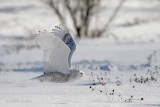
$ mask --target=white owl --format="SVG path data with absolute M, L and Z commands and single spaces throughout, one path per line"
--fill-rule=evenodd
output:
M 71 35 L 65 31 L 59 26 L 55 26 L 55 28 L 51 30 L 54 32 L 43 31 L 39 31 L 39 32 L 37 35 L 36 39 L 39 45 L 43 50 L 44 54 L 44 64 L 45 62 L 44 69 L 44 74 L 40 76 L 33 78 L 34 79 L 40 80 L 42 82 L 46 82 L 44 81 L 51 82 L 57 82 L 61 83 L 62 82 L 66 82 L 73 81 L 79 79 L 84 76 L 84 72 L 79 70 L 74 69 L 70 69 L 71 65 L 71 59 L 72 55 L 76 49 L 76 45 Z

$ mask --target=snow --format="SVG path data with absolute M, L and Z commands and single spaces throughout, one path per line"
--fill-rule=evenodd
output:
M 38 47 L 32 34 L 39 29 L 45 29 L 51 31 L 54 25 L 60 24 L 52 11 L 47 9 L 49 8 L 37 0 L 28 2 L 27 0 L 1 0 L 0 3 L 0 77 L 0 107 L 98 107 L 160 107 L 160 75 L 156 77 L 156 73 L 155 66 L 160 74 L 160 31 L 159 8 L 156 0 L 152 3 L 148 0 L 128 0 L 125 4 L 115 21 L 110 28 L 109 36 L 105 36 L 101 38 L 89 39 L 84 38 L 80 40 L 76 40 L 77 48 L 72 59 L 72 68 L 77 68 L 85 72 L 85 78 L 74 82 L 66 83 L 43 83 L 31 80 L 32 78 L 43 74 L 43 51 Z M 105 87 L 99 84 L 98 79 L 102 77 L 107 78 L 106 90 L 111 100 L 108 99 L 107 95 L 103 94 L 100 90 L 105 91 Z M 152 76 L 158 80 L 145 83 L 136 83 L 135 78 L 141 79 L 143 76 L 143 80 Z M 109 15 L 117 3 L 118 0 L 113 2 L 109 1 Z M 132 102 L 125 102 L 125 100 L 129 100 L 132 95 L 133 97 Z M 121 82 L 120 86 L 117 86 L 118 79 Z M 108 15 L 107 17 L 100 17 L 105 20 L 108 19 Z M 149 68 L 153 72 L 147 73 Z M 96 82 L 96 85 L 94 85 L 93 77 Z M 109 94 L 113 92 L 114 89 L 114 96 Z M 124 99 L 120 100 L 119 94 Z M 92 91 L 93 87 L 95 91 Z M 142 98 L 145 100 L 140 100 Z
M 135 106 L 140 107 L 138 106 L 147 107 L 155 107 L 159 106 L 159 87 L 155 86 L 139 85 L 135 85 L 136 89 L 132 89 L 132 88 L 129 84 L 122 84 L 122 86 L 117 86 L 114 84 L 108 84 L 106 89 L 110 91 L 109 92 L 114 88 L 115 92 L 120 93 L 127 98 L 131 95 L 135 96 L 135 100 L 136 99 L 143 97 L 145 101 L 136 101 L 136 100 L 131 103 L 126 103 L 119 101 L 116 100 L 119 99 L 115 97 L 113 101 L 108 101 L 108 98 L 104 95 L 98 92 L 92 92 L 89 88 L 89 84 L 87 77 L 86 78 L 81 80 L 74 83 L 66 83 L 62 84 L 52 83 L 42 83 L 35 81 L 28 80 L 31 78 L 40 74 L 41 73 L 34 73 L 30 72 L 30 73 L 15 72 L 11 72 L 3 75 L 0 79 L 1 83 L 0 98 L 1 106 L 4 107 L 12 106 L 14 107 L 33 106 L 43 107 L 43 106 L 47 107 L 52 106 L 63 106 L 68 107 L 83 106 L 89 107 L 96 106 L 110 106 L 115 107 L 119 106 L 121 107 L 128 106 L 133 107 Z M 127 81 L 128 80 L 124 80 L 124 83 Z M 124 74 L 127 75 L 129 74 Z
M 15 54 L 12 56 L 8 55 L 0 59 L 7 63 L 6 68 L 9 68 L 8 72 L 1 72 L 0 79 L 0 102 L 2 107 L 7 107 L 11 106 L 19 107 L 28 106 L 32 107 L 36 106 L 41 107 L 48 107 L 52 106 L 61 107 L 77 107 L 81 106 L 88 107 L 101 106 L 122 107 L 126 106 L 133 107 L 156 107 L 160 105 L 159 82 L 154 83 L 150 85 L 144 84 L 132 83 L 136 87 L 133 89 L 131 84 L 130 84 L 129 80 L 133 75 L 135 73 L 139 75 L 144 75 L 147 71 L 148 66 L 142 66 L 142 64 L 147 64 L 147 55 L 151 53 L 153 50 L 158 49 L 159 43 L 145 44 L 139 44 L 119 45 L 113 44 L 107 45 L 103 42 L 97 43 L 92 42 L 92 45 L 90 43 L 88 47 L 84 45 L 80 45 L 86 41 L 79 41 L 77 50 L 73 58 L 73 68 L 77 68 L 82 69 L 85 73 L 85 78 L 75 82 L 58 84 L 59 83 L 42 83 L 35 81 L 29 80 L 32 78 L 42 74 L 42 68 L 43 64 L 41 63 L 42 59 L 42 54 L 40 54 L 40 50 L 35 49 L 31 50 L 22 50 L 19 54 Z M 92 92 L 90 88 L 89 88 L 93 82 L 91 78 L 91 73 L 92 71 L 96 79 L 96 74 L 107 72 L 111 73 L 106 77 L 111 78 L 111 82 L 106 85 L 108 92 L 114 89 L 116 94 L 113 100 L 108 100 L 108 98 L 104 95 L 99 92 L 95 91 Z M 124 99 L 128 99 L 132 94 L 136 100 L 130 103 L 126 103 L 123 101 L 118 101 L 118 94 L 122 95 Z M 122 80 L 123 78 L 122 85 L 116 87 L 115 80 L 115 76 L 123 75 Z M 144 102 L 139 100 L 143 96 Z M 99 85 L 98 84 L 97 87 L 104 88 Z M 26 56 L 29 58 L 25 60 Z M 89 44 L 91 41 L 88 40 Z

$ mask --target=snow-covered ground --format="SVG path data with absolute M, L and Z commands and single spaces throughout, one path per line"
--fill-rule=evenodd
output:
M 32 34 L 41 27 L 50 30 L 55 25 L 59 24 L 59 23 L 51 10 L 48 10 L 48 7 L 36 0 L 28 2 L 27 0 L 1 0 L 0 3 L 0 74 L 0 107 L 98 107 L 160 107 L 160 34 L 159 5 L 157 0 L 153 0 L 152 3 L 147 0 L 127 0 L 127 1 L 110 29 L 109 37 L 104 37 L 96 39 L 86 39 L 76 40 L 77 48 L 72 59 L 72 68 L 77 68 L 83 70 L 85 73 L 85 78 L 75 82 L 69 83 L 41 83 L 37 81 L 30 80 L 30 79 L 39 75 L 43 74 L 43 62 L 42 64 L 43 55 L 42 50 L 39 49 Z M 115 6 L 118 0 L 111 3 L 108 8 L 112 10 Z M 105 21 L 108 17 L 102 17 Z M 99 84 L 102 82 L 108 84 Z M 151 71 L 147 72 L 149 68 Z
M 4 66 L 3 70 L 8 70 L 8 72 L 5 71 L 1 72 L 0 79 L 0 103 L 2 107 L 23 107 L 27 106 L 34 107 L 36 106 L 41 107 L 51 107 L 49 106 L 58 107 L 82 107 L 80 106 L 89 107 L 99 106 L 116 107 L 156 107 L 160 106 L 160 81 L 158 78 L 157 82 L 154 82 L 148 85 L 148 83 L 144 84 L 136 83 L 135 82 L 131 83 L 129 79 L 133 79 L 135 73 L 139 78 L 144 75 L 144 78 L 148 77 L 146 74 L 148 70 L 147 59 L 148 55 L 152 53 L 155 50 L 159 50 L 159 43 L 135 44 L 122 45 L 112 44 L 108 45 L 101 40 L 99 40 L 100 43 L 88 40 L 77 43 L 79 44 L 76 52 L 73 58 L 73 67 L 81 69 L 85 72 L 85 77 L 81 80 L 71 83 L 64 83 L 60 84 L 54 83 L 41 83 L 37 81 L 29 80 L 32 78 L 42 74 L 42 64 L 41 62 L 42 58 L 42 54 L 41 50 L 34 49 L 29 51 L 30 50 L 22 50 L 19 54 L 7 55 L 0 60 L 7 63 Z M 91 72 L 93 73 L 96 81 L 98 75 L 107 73 L 106 78 L 110 78 L 110 80 L 106 85 L 106 89 L 108 94 L 115 90 L 115 96 L 109 95 L 110 101 L 107 96 L 98 91 L 91 91 L 90 86 L 94 83 L 92 79 Z M 119 86 L 116 85 L 116 77 L 119 77 L 122 84 Z M 125 100 L 129 99 L 133 95 L 133 101 L 126 103 Z M 155 59 L 159 60 L 160 53 L 157 52 L 157 55 L 154 55 Z M 96 88 L 104 90 L 104 86 L 96 85 Z M 118 95 L 121 95 L 123 99 L 121 100 Z M 153 64 L 155 64 L 158 61 L 153 61 Z M 143 101 L 139 100 L 143 97 Z M 155 67 L 152 67 L 153 72 Z M 86 47 L 86 43 L 89 45 Z M 135 88 L 132 87 L 135 86 Z

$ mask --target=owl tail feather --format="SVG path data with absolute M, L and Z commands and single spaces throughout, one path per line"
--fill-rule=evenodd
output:
M 46 79 L 46 75 L 44 75 L 46 74 L 35 77 L 29 80 L 39 80 L 40 82 L 44 82 Z

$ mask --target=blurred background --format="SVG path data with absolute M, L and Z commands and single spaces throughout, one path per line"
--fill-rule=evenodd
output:
M 75 39 L 78 46 L 80 50 L 76 53 L 74 57 L 73 62 L 77 62 L 74 64 L 80 64 L 76 61 L 80 61 L 84 64 L 83 60 L 97 60 L 108 60 L 117 61 L 121 58 L 125 60 L 125 56 L 124 53 L 116 59 L 114 56 L 110 57 L 110 54 L 121 55 L 117 52 L 126 50 L 130 51 L 134 55 L 135 50 L 142 50 L 147 47 L 149 51 L 143 51 L 145 55 L 142 52 L 140 56 L 133 57 L 136 61 L 133 62 L 138 62 L 138 59 L 145 58 L 141 63 L 146 62 L 146 64 L 150 64 L 153 56 L 159 49 L 160 33 L 160 0 L 0 0 L 0 70 L 3 71 L 42 71 L 42 63 L 41 63 L 43 54 L 39 47 L 35 41 L 35 35 L 37 31 L 42 30 L 46 30 L 51 31 L 55 25 L 59 25 L 63 27 L 70 32 Z M 120 45 L 126 46 L 131 44 L 135 44 L 138 46 L 127 50 L 131 47 L 124 48 L 114 47 Z M 89 49 L 93 50 L 92 54 L 99 49 L 100 53 L 97 52 L 98 56 L 94 55 L 93 57 L 87 57 L 91 54 Z M 109 51 L 110 53 L 109 55 L 105 56 Z M 141 48 L 139 49 L 139 44 L 141 44 Z M 102 55 L 103 51 L 107 52 Z M 151 45 L 150 49 L 147 45 Z M 95 46 L 100 46 L 96 49 Z M 142 44 L 148 44 L 146 45 L 142 46 Z M 82 48 L 87 46 L 89 48 Z M 85 53 L 85 49 L 88 50 Z M 129 57 L 132 57 L 130 53 Z M 104 63 L 109 63 L 107 62 L 101 62 Z

